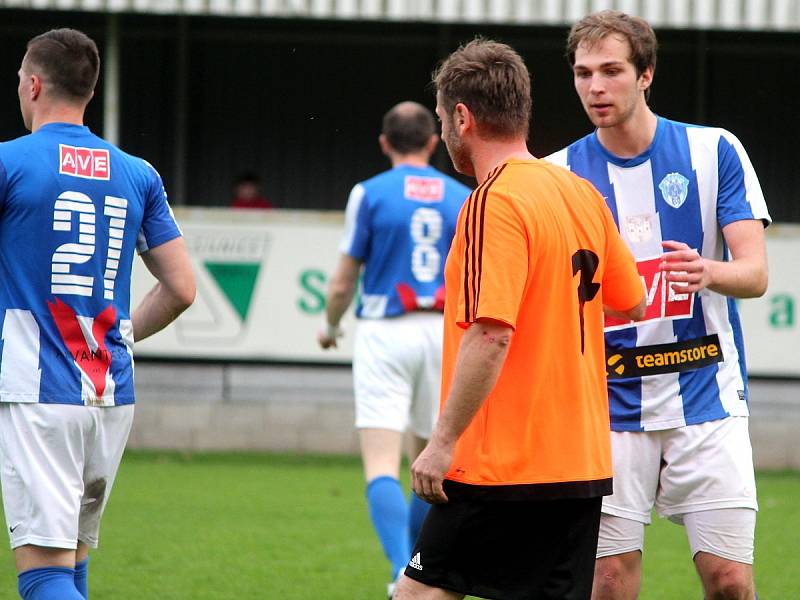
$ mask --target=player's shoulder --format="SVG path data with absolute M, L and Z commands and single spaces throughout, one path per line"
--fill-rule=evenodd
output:
M 592 132 L 553 152 L 544 156 L 542 159 L 550 163 L 558 165 L 565 168 L 569 168 L 569 162 L 570 156 L 582 153 L 588 152 L 593 142 L 596 133 Z
M 711 125 L 690 123 L 659 117 L 660 120 L 668 130 L 679 131 L 685 135 L 693 142 L 699 144 L 705 144 L 716 149 L 722 141 L 730 145 L 737 146 L 741 145 L 736 135 L 729 130 L 722 127 Z
M 0 143 L 0 159 L 4 159 L 4 162 L 23 155 L 30 149 L 34 147 L 36 142 L 36 137 L 31 133 L 9 140 Z

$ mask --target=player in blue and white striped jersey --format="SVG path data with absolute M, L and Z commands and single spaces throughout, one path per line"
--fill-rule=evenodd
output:
M 604 499 L 594 591 L 597 598 L 635 598 L 639 589 L 644 527 L 654 505 L 660 515 L 685 525 L 693 557 L 707 597 L 754 598 L 752 566 L 756 500 L 751 449 L 747 427 L 747 378 L 742 333 L 734 298 L 761 296 L 767 288 L 767 269 L 764 229 L 771 221 L 756 174 L 739 139 L 724 129 L 683 124 L 654 115 L 646 103 L 656 63 L 656 37 L 644 20 L 607 10 L 584 18 L 571 29 L 567 44 L 576 90 L 596 131 L 547 158 L 590 180 L 606 198 L 620 231 L 635 256 L 649 302 L 645 319 L 636 323 L 606 315 L 606 352 L 614 463 L 614 495 Z
M 88 597 L 88 549 L 97 545 L 101 517 L 110 492 L 133 419 L 133 344 L 164 327 L 192 302 L 195 288 L 192 270 L 181 234 L 169 207 L 160 176 L 147 162 L 128 155 L 90 132 L 83 124 L 84 110 L 92 97 L 99 72 L 99 56 L 95 42 L 79 31 L 59 28 L 31 39 L 20 68 L 18 93 L 24 124 L 31 134 L 0 145 L 0 328 L 0 475 L 5 513 L 19 576 L 18 591 L 23 598 L 74 600 Z M 159 282 L 131 315 L 129 304 L 132 262 L 137 250 Z
M 454 233 L 458 213 L 470 190 L 427 164 L 438 142 L 433 114 L 419 103 L 402 102 L 386 113 L 379 142 L 393 168 L 354 186 L 347 203 L 345 230 L 340 247 L 341 257 L 327 293 L 326 330 L 318 337 L 322 348 L 335 347 L 341 318 L 355 295 L 359 274 L 363 274 L 363 287 L 356 310 L 359 322 L 356 334 L 353 361 L 356 412 L 371 518 L 392 567 L 392 580 L 406 568 L 411 547 L 428 507 L 412 493 L 410 507 L 404 500 L 398 478 L 404 430 L 412 431 L 411 461 L 421 451 L 430 436 L 438 406 L 443 332 L 444 264 Z

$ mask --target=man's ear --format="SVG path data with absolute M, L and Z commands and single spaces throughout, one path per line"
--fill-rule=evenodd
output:
M 454 108 L 453 113 L 453 126 L 458 132 L 460 136 L 470 129 L 474 128 L 475 124 L 474 116 L 466 105 L 462 103 L 457 103 Z
M 32 74 L 27 76 L 28 87 L 27 85 L 30 100 L 37 100 L 41 94 L 43 89 L 43 84 L 42 80 L 37 74 Z
M 381 150 L 384 155 L 389 156 L 390 150 L 391 152 L 391 147 L 385 134 L 380 134 L 378 139 Z
M 654 72 L 654 66 L 649 66 L 640 74 L 638 83 L 639 87 L 639 90 L 644 92 L 649 89 L 652 84 Z
M 435 152 L 437 146 L 440 140 L 439 134 L 432 134 L 429 139 L 426 145 L 425 149 L 428 154 L 431 155 Z

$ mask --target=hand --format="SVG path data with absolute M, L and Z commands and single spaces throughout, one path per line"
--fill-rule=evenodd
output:
M 432 439 L 411 466 L 412 487 L 417 496 L 429 503 L 446 503 L 448 499 L 442 485 L 445 474 L 449 468 L 452 461 L 453 446 L 439 443 Z
M 343 331 L 337 326 L 332 326 L 328 324 L 325 330 L 318 332 L 317 339 L 319 344 L 322 349 L 337 348 L 337 339 L 344 336 Z
M 662 260 L 659 266 L 659 270 L 665 273 L 665 279 L 669 282 L 678 283 L 678 285 L 672 285 L 671 289 L 676 293 L 681 294 L 697 292 L 709 286 L 712 282 L 711 261 L 704 258 L 694 249 L 682 242 L 668 240 L 661 243 L 666 251 L 662 256 Z

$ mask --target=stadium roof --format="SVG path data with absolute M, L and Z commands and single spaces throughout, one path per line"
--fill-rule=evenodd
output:
M 800 0 L 0 0 L 0 7 L 17 9 L 70 10 L 109 13 L 140 13 L 251 17 L 431 22 L 562 25 L 571 23 L 589 12 L 611 8 L 642 16 L 658 27 L 697 29 L 735 29 L 783 31 L 800 30 Z

